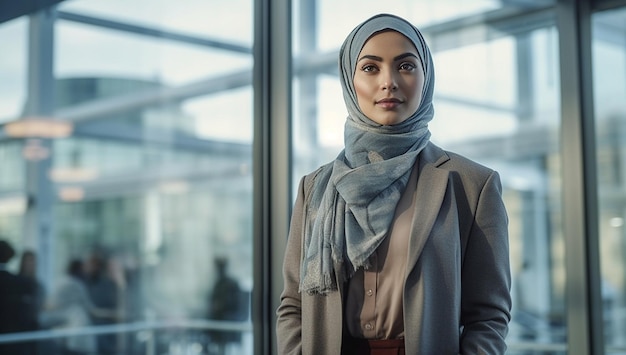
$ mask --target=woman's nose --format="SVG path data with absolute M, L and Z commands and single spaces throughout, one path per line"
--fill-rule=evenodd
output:
M 398 87 L 397 83 L 397 79 L 394 73 L 390 70 L 385 70 L 387 71 L 383 71 L 383 73 L 381 76 L 381 86 L 382 90 L 393 91 L 395 91 Z

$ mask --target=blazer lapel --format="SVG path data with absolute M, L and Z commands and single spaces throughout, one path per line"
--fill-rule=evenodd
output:
M 429 237 L 444 198 L 448 183 L 448 179 L 449 171 L 437 168 L 449 159 L 443 150 L 431 143 L 421 152 L 419 159 L 419 170 L 417 187 L 415 192 L 416 204 L 412 220 L 411 233 L 409 244 L 407 266 L 415 265 L 422 251 L 425 244 Z M 407 270 L 407 275 L 411 270 L 410 266 Z

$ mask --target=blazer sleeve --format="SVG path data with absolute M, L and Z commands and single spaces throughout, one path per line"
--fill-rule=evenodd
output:
M 499 176 L 496 171 L 492 171 L 482 188 L 477 201 L 473 223 L 468 238 L 463 260 L 462 273 L 462 286 L 461 323 L 462 327 L 461 344 L 461 354 L 504 354 L 506 350 L 505 338 L 508 332 L 508 324 L 510 320 L 511 300 L 510 290 L 511 282 L 509 255 L 508 226 L 508 218 L 502 198 L 502 190 Z
M 281 295 L 280 304 L 277 310 L 277 323 L 276 327 L 278 354 L 283 355 L 294 355 L 302 353 L 302 347 L 301 296 L 299 288 L 302 240 L 304 230 L 305 208 L 304 178 L 302 178 L 299 185 L 296 201 L 293 209 L 284 259 L 283 266 L 284 289 Z

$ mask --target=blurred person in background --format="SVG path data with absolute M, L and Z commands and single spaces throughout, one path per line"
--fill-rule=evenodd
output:
M 0 238 L 0 334 L 38 330 L 38 323 L 33 308 L 35 305 L 34 295 L 36 291 L 36 286 L 31 279 L 11 272 L 8 268 L 8 263 L 16 254 L 15 250 L 9 242 Z M 27 355 L 36 354 L 36 344 L 29 342 L 14 342 L 10 343 L 0 343 L 0 354 L 23 355 Z
M 208 318 L 211 320 L 219 320 L 237 322 L 246 321 L 247 315 L 245 304 L 244 294 L 238 282 L 228 274 L 228 262 L 226 258 L 215 258 L 215 265 L 218 277 L 209 299 L 209 305 Z M 240 331 L 209 330 L 210 344 L 210 348 L 214 348 L 213 354 L 225 355 L 230 346 L 234 347 L 239 345 L 241 341 L 242 335 Z
M 75 329 L 79 330 L 92 324 L 91 318 L 95 317 L 115 319 L 117 313 L 113 310 L 96 307 L 91 300 L 84 281 L 83 262 L 78 257 L 68 262 L 65 275 L 61 279 L 52 298 L 42 313 L 42 326 L 57 329 Z M 96 336 L 88 334 L 80 335 L 63 338 L 59 346 L 62 355 L 86 355 L 97 354 Z
M 43 284 L 39 280 L 37 276 L 37 256 L 34 250 L 24 250 L 21 255 L 18 273 L 25 281 L 26 287 L 24 298 L 26 305 L 26 309 L 22 317 L 28 328 L 32 330 L 36 330 L 40 329 L 39 316 L 44 304 L 45 298 L 45 292 Z M 31 348 L 31 353 L 38 353 L 38 342 L 30 342 L 27 346 Z
M 86 259 L 84 264 L 85 276 L 85 284 L 92 303 L 98 308 L 110 310 L 119 313 L 121 309 L 121 299 L 120 294 L 123 286 L 117 283 L 117 272 L 113 276 L 108 256 L 101 250 L 94 250 Z M 104 334 L 97 336 L 97 346 L 98 354 L 103 355 L 111 355 L 116 354 L 119 350 L 119 346 L 117 334 Z M 114 324 L 118 321 L 117 317 L 106 317 L 96 314 L 91 314 L 91 320 L 94 325 L 109 325 Z
M 45 292 L 44 287 L 37 277 L 37 256 L 35 252 L 31 250 L 27 250 L 22 253 L 18 274 L 26 279 L 31 288 L 28 295 L 30 307 L 29 308 L 30 313 L 26 315 L 33 327 L 37 327 L 37 321 L 39 313 L 44 305 L 45 297 Z

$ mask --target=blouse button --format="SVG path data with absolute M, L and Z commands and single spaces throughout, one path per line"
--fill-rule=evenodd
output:
M 368 330 L 372 330 L 373 327 L 372 327 L 371 323 L 366 323 L 365 325 L 365 329 Z
M 368 289 L 366 293 L 368 297 L 369 296 L 372 296 L 373 294 L 373 293 L 372 289 Z

